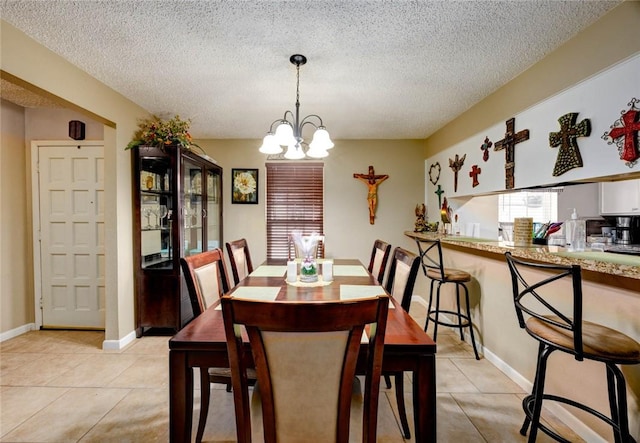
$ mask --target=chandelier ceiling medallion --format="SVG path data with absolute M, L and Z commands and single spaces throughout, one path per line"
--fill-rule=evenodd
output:
M 265 137 L 259 151 L 263 153 L 276 155 L 282 153 L 284 146 L 288 147 L 284 157 L 292 160 L 301 159 L 307 156 L 314 158 L 322 158 L 328 156 L 327 150 L 333 148 L 334 144 L 320 117 L 314 114 L 309 115 L 300 120 L 299 115 L 300 102 L 299 95 L 300 66 L 307 62 L 305 55 L 295 54 L 290 57 L 290 62 L 296 66 L 296 93 L 295 114 L 289 110 L 285 112 L 283 118 L 274 121 L 271 125 L 269 131 Z M 307 145 L 302 136 L 302 130 L 306 124 L 316 128 L 311 143 Z

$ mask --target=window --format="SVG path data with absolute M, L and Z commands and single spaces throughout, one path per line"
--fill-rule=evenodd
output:
M 267 242 L 267 259 L 288 259 L 289 237 L 290 231 L 299 230 L 304 234 L 317 233 L 323 235 L 323 163 L 312 162 L 298 163 L 266 163 L 266 196 Z
M 504 223 L 508 223 L 513 222 L 514 218 L 527 217 L 532 217 L 535 223 L 544 223 L 557 220 L 557 193 L 546 191 L 524 191 L 504 194 L 499 194 L 499 222 Z

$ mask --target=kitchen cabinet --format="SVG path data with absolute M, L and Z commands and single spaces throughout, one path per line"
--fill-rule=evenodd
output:
M 640 214 L 640 179 L 629 180 L 610 182 L 601 182 L 599 195 L 600 205 L 600 215 L 633 215 Z
M 177 146 L 170 145 L 162 147 L 141 146 L 133 149 L 133 165 L 134 213 L 133 222 L 136 316 L 136 333 L 138 337 L 151 328 L 178 331 L 193 318 L 193 303 L 190 299 L 179 261 L 181 257 L 220 247 L 222 243 L 222 168 L 192 152 Z

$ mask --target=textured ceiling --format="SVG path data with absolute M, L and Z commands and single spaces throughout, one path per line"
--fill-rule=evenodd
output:
M 248 0 L 188 1 L 110 0 L 104 1 L 0 0 L 0 17 L 152 113 L 167 117 L 176 114 L 192 120 L 192 132 L 195 138 L 262 138 L 272 121 L 281 117 L 286 109 L 295 110 L 295 67 L 289 63 L 290 54 L 301 53 L 309 59 L 300 72 L 300 114 L 320 114 L 334 139 L 425 138 L 557 48 L 621 2 L 615 1 L 560 1 L 556 0 L 500 1 L 435 1 L 413 0 L 268 1 Z

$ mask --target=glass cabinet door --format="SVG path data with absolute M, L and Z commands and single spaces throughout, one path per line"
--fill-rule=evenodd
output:
M 220 215 L 221 196 L 220 191 L 221 187 L 220 180 L 220 176 L 219 172 L 208 169 L 206 171 L 206 191 L 206 224 L 207 228 L 206 232 L 207 244 L 207 249 L 210 250 L 222 247 L 220 243 L 221 239 L 220 230 Z
M 194 163 L 184 157 L 183 166 L 184 170 L 183 179 L 183 188 L 184 192 L 183 199 L 183 215 L 184 221 L 183 226 L 184 256 L 196 254 L 203 251 L 203 218 L 204 214 L 203 201 L 203 187 L 202 166 Z
M 155 157 L 141 157 L 139 177 L 140 183 L 140 205 L 141 265 L 143 269 L 171 269 L 173 253 L 171 231 L 172 197 L 172 172 L 169 158 Z

